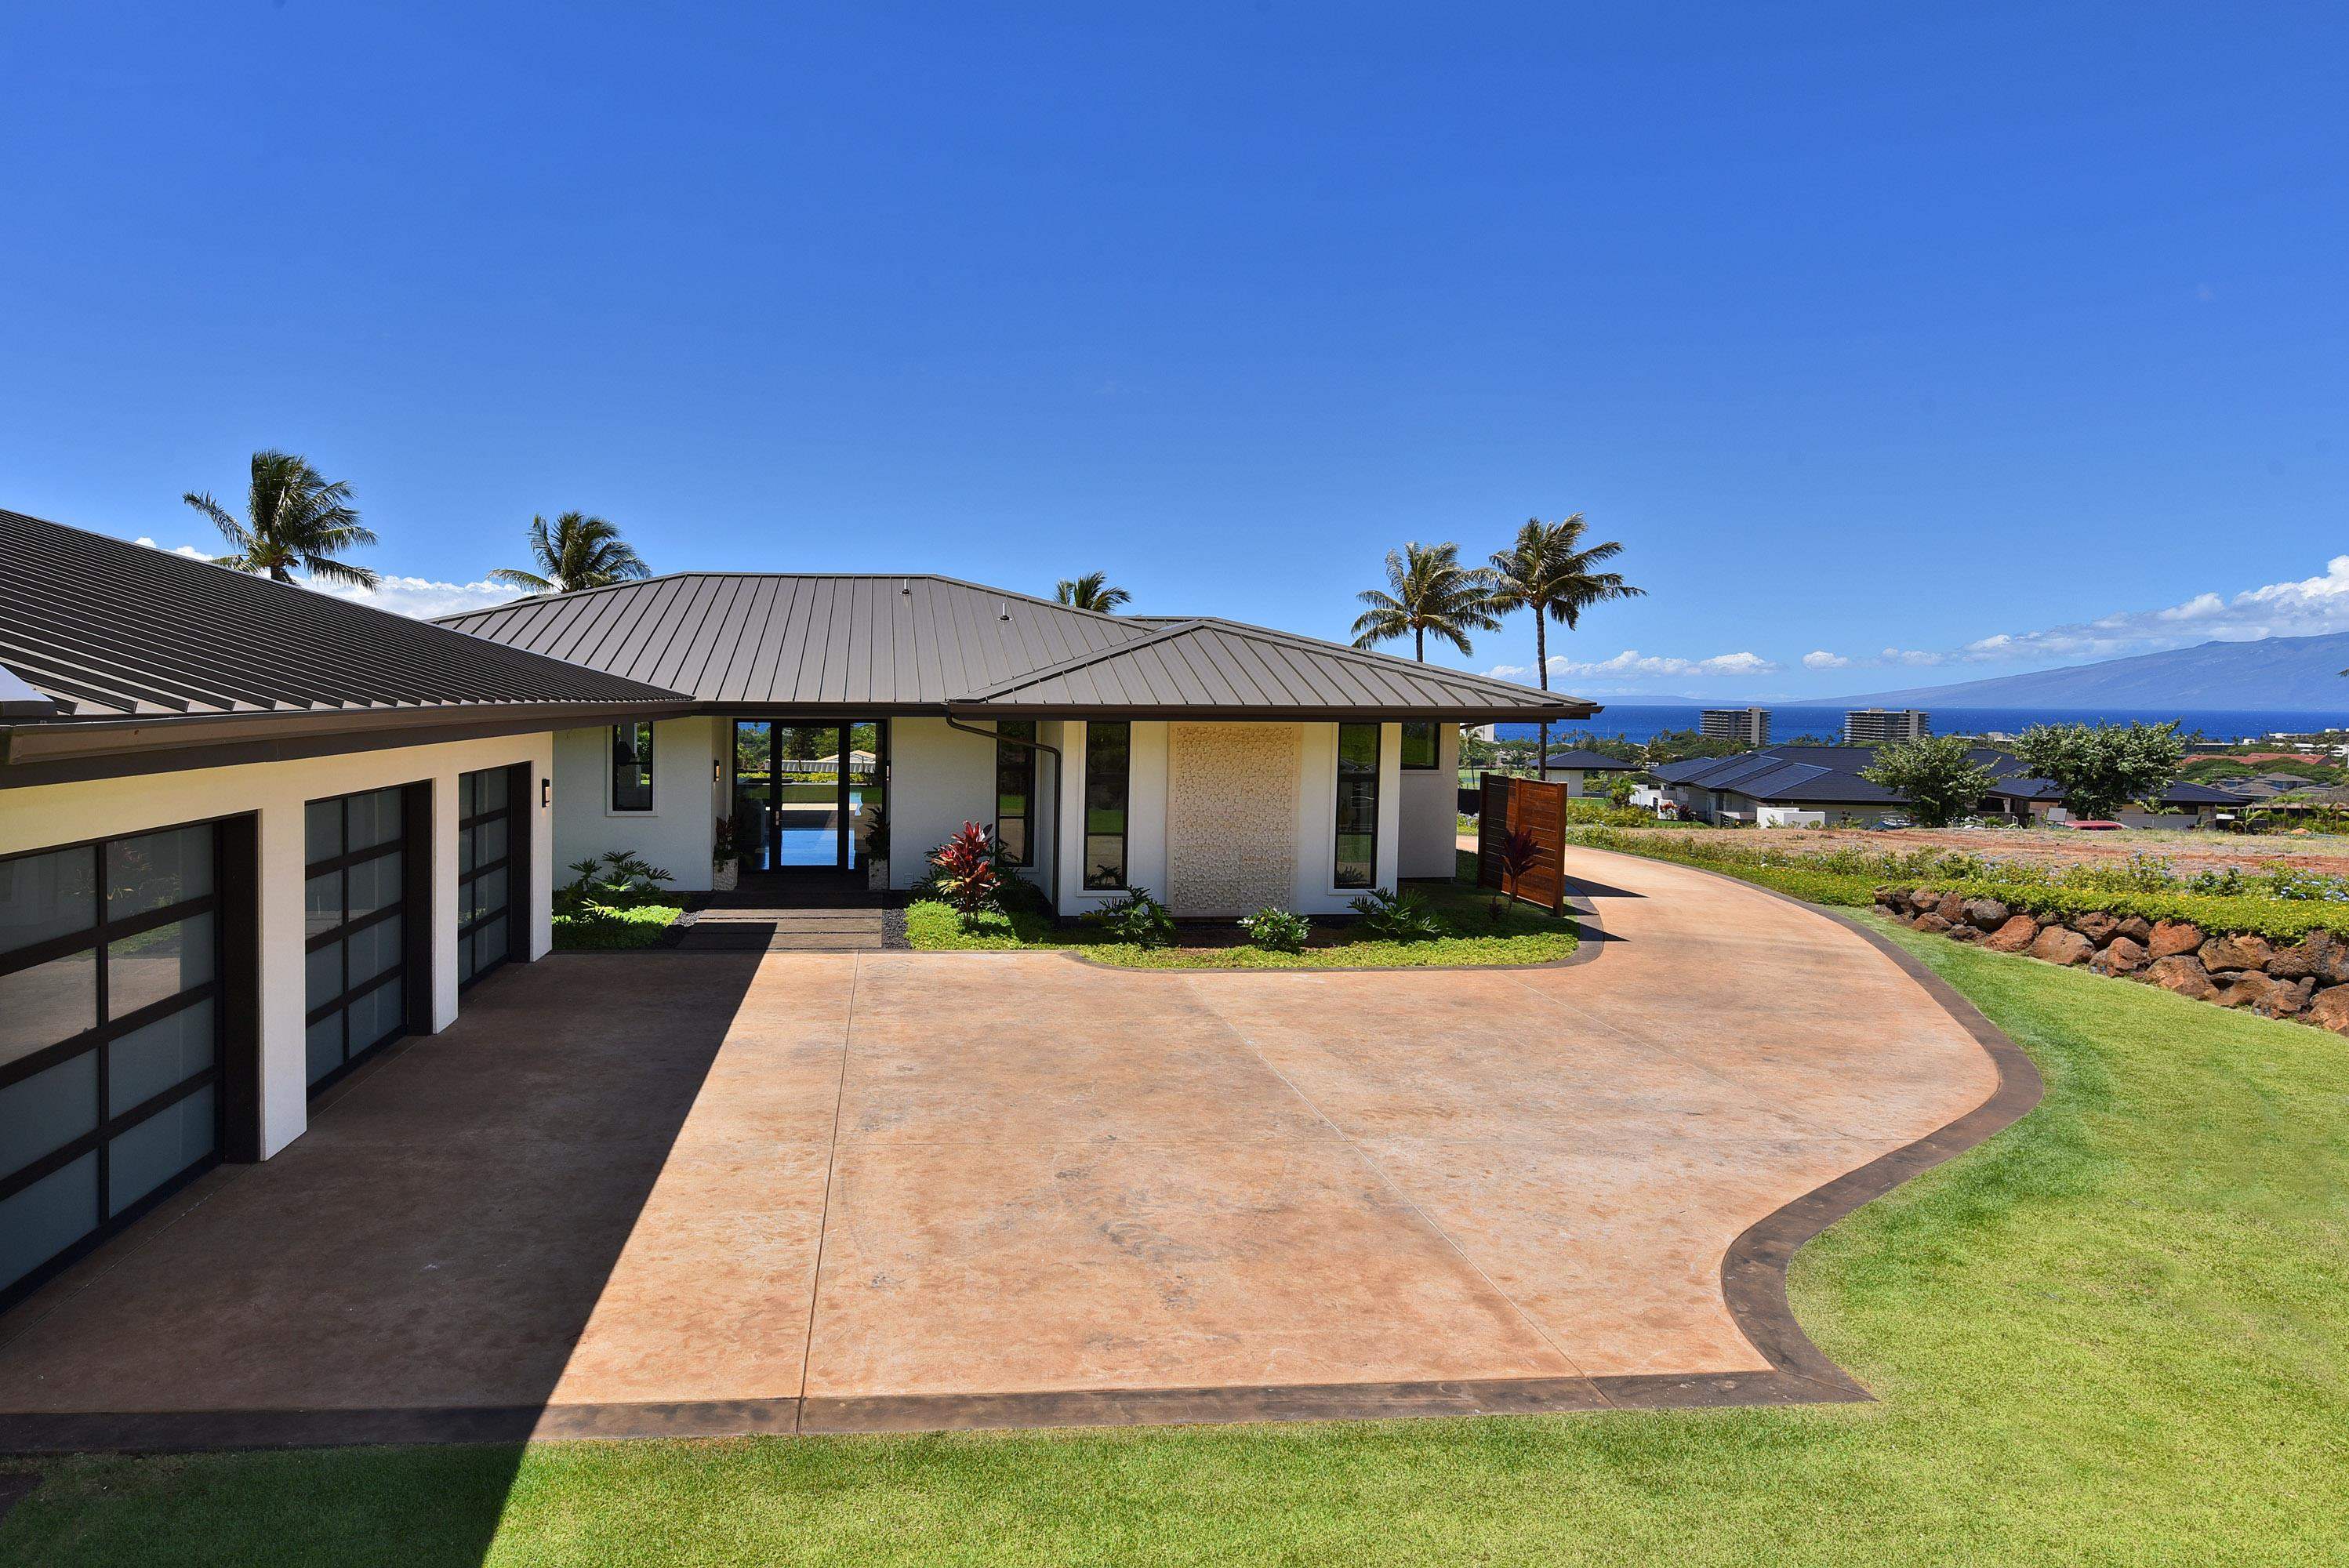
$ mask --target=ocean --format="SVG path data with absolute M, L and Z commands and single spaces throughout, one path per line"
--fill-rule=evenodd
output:
M 2265 710 L 2163 711 L 2120 709 L 2073 710 L 2006 708 L 1927 708 L 1932 731 L 1944 734 L 2017 733 L 2034 724 L 2070 722 L 2178 722 L 2189 736 L 2199 730 L 2209 740 L 2257 739 L 2274 732 L 2312 732 L 2332 725 L 2349 728 L 2349 709 L 2332 714 Z M 1702 709 L 1689 706 L 1648 706 L 1610 703 L 1588 723 L 1552 726 L 1552 745 L 1569 731 L 1645 742 L 1662 731 L 1695 729 L 1700 725 Z M 1773 741 L 1785 744 L 1803 735 L 1839 738 L 1843 708 L 1769 705 Z M 1496 732 L 1504 738 L 1536 738 L 1538 727 L 1529 724 L 1503 724 Z

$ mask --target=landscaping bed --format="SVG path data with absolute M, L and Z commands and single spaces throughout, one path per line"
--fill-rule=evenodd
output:
M 905 934 L 912 948 L 924 951 L 1073 951 L 1097 962 L 1138 968 L 1382 968 L 1524 965 L 1555 962 L 1577 950 L 1579 927 L 1571 913 L 1557 915 L 1520 901 L 1505 901 L 1497 922 L 1492 917 L 1492 896 L 1473 884 L 1474 857 L 1464 852 L 1458 857 L 1463 876 L 1453 881 L 1407 881 L 1402 887 L 1423 896 L 1444 932 L 1409 942 L 1381 937 L 1360 925 L 1317 917 L 1301 952 L 1280 952 L 1251 945 L 1246 934 L 1234 925 L 1177 925 L 1171 945 L 1146 946 L 1123 940 L 1094 924 L 1061 924 L 1039 906 L 989 912 L 967 921 L 943 901 L 917 899 L 905 909 Z

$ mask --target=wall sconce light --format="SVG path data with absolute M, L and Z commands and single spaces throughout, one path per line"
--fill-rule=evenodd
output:
M 722 781 L 722 759 L 713 757 L 712 767 L 712 782 L 717 783 Z
M 551 806 L 552 791 L 552 778 L 543 778 L 541 781 L 541 805 L 543 809 Z

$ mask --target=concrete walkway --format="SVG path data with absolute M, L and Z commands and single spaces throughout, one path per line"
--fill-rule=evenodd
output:
M 1851 928 L 1739 883 L 1654 861 L 1576 851 L 1572 863 L 1608 934 L 1597 961 L 1543 970 L 1367 973 L 1126 973 L 1058 954 L 689 954 L 559 957 L 486 981 L 459 1024 L 361 1078 L 278 1160 L 212 1176 L 0 1323 L 0 1412 L 105 1412 L 79 1424 L 0 1416 L 0 1439 L 14 1446 L 816 1429 L 1520 1408 L 1857 1396 L 1754 1340 L 1780 1332 L 1723 1298 L 1723 1254 L 1765 1215 L 1965 1116 L 2001 1086 L 1993 1057 L 1920 983 Z

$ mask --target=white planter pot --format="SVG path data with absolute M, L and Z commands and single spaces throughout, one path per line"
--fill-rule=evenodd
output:
M 713 864 L 711 886 L 713 892 L 723 892 L 734 891 L 738 887 L 740 866 L 739 859 Z
M 868 889 L 874 891 L 886 891 L 889 886 L 889 867 L 887 860 L 868 860 L 866 863 Z

